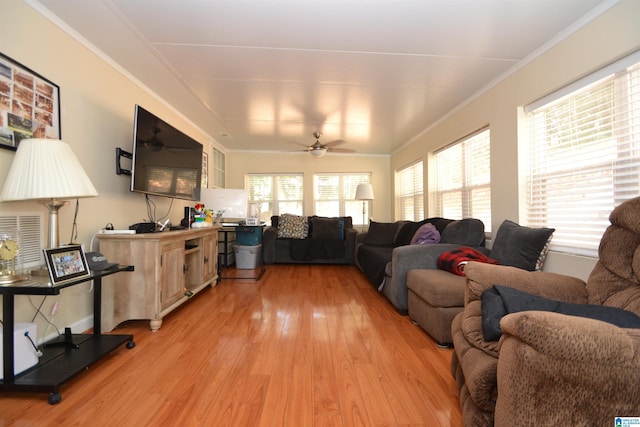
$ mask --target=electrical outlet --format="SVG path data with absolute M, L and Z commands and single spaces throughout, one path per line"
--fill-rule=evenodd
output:
M 56 301 L 53 306 L 51 310 L 51 316 L 55 316 L 57 313 L 60 307 L 61 303 L 58 301 Z

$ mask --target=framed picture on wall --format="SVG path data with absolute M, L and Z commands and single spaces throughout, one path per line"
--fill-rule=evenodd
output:
M 29 138 L 44 138 L 61 139 L 60 111 L 60 90 L 59 86 L 37 73 L 5 55 L 0 52 L 0 148 L 16 150 L 21 140 Z
M 201 187 L 204 188 L 208 188 L 209 175 L 208 168 L 209 170 L 208 163 L 208 154 L 207 152 L 203 150 L 203 157 L 201 180 Z

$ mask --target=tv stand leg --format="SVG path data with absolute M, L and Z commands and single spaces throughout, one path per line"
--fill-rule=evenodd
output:
M 160 328 L 162 324 L 162 319 L 154 319 L 150 320 L 150 328 L 152 332 L 157 332 Z

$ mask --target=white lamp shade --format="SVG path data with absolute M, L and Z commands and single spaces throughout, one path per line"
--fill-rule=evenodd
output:
M 372 200 L 374 199 L 374 195 L 373 188 L 371 184 L 360 184 L 357 186 L 355 198 L 357 200 Z
M 36 200 L 71 199 L 98 196 L 97 192 L 69 145 L 61 140 L 45 139 L 25 139 L 20 142 L 3 187 L 0 197 L 0 201 Z

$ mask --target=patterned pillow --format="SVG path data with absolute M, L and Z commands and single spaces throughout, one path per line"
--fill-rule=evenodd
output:
M 308 221 L 307 217 L 288 214 L 284 214 L 279 217 L 277 232 L 277 237 L 280 238 L 305 239 L 308 235 Z

